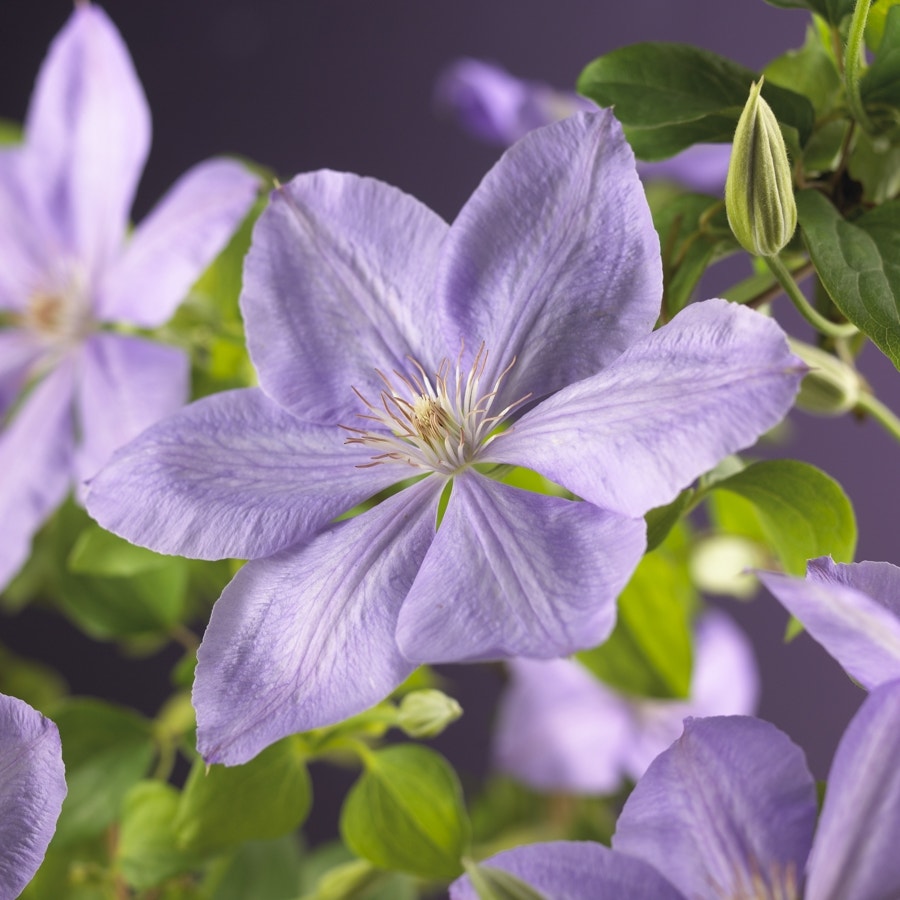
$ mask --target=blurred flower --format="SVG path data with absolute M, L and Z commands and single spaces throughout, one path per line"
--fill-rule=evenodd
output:
M 686 701 L 658 700 L 631 697 L 607 687 L 576 660 L 514 660 L 509 663 L 510 681 L 500 701 L 493 750 L 495 768 L 539 790 L 579 793 L 611 793 L 619 788 L 624 777 L 638 780 L 652 760 L 680 735 L 684 717 L 753 713 L 758 697 L 758 674 L 750 643 L 733 621 L 723 613 L 710 611 L 698 622 L 690 696 Z
M 55 831 L 63 800 L 67 792 L 58 730 L 53 723 L 21 700 L 0 694 L 0 899 L 16 898 L 33 876 L 42 862 L 48 845 Z
M 482 864 L 510 872 L 554 900 L 592 900 L 603 895 L 638 900 L 721 900 L 725 898 L 765 898 L 769 900 L 871 900 L 900 896 L 900 860 L 895 849 L 900 838 L 900 770 L 896 763 L 900 749 L 900 681 L 876 687 L 844 732 L 832 765 L 818 828 L 816 785 L 801 750 L 774 726 L 757 719 L 736 716 L 686 720 L 683 736 L 653 762 L 623 807 L 610 850 L 594 843 L 533 844 L 502 853 Z M 468 878 L 461 878 L 450 887 L 451 900 L 477 900 Z
M 128 214 L 150 142 L 150 123 L 145 98 L 118 32 L 98 6 L 79 4 L 54 42 L 41 69 L 26 119 L 23 145 L 0 151 L 0 312 L 10 326 L 0 332 L 0 448 L 0 589 L 27 559 L 31 537 L 73 486 L 95 472 L 114 449 L 187 400 L 188 360 L 180 350 L 108 330 L 111 321 L 152 328 L 166 321 L 195 279 L 222 248 L 254 200 L 258 180 L 237 163 L 221 160 L 201 164 L 185 175 L 129 238 Z
M 808 561 L 805 579 L 768 572 L 758 572 L 759 578 L 769 590 L 823 647 L 837 660 L 850 676 L 868 689 L 890 680 L 900 678 L 900 568 L 886 562 L 866 562 L 838 565 L 828 556 Z
M 275 192 L 256 226 L 244 270 L 243 314 L 260 388 L 212 395 L 153 428 L 117 455 L 92 483 L 88 509 L 106 528 L 159 551 L 206 558 L 250 558 L 216 604 L 200 650 L 194 693 L 200 751 L 209 762 L 241 763 L 284 735 L 341 720 L 388 695 L 418 663 L 561 656 L 604 640 L 614 624 L 615 600 L 645 549 L 643 513 L 674 498 L 683 486 L 780 420 L 793 400 L 801 373 L 775 321 L 721 300 L 693 305 L 654 332 L 662 288 L 658 241 L 622 130 L 609 112 L 579 115 L 532 133 L 506 152 L 450 226 L 413 198 L 379 181 L 327 171 L 299 176 Z M 513 488 L 485 474 L 498 464 L 529 467 L 584 499 L 584 503 Z M 353 518 L 334 519 L 388 488 L 390 496 Z
M 455 121 L 471 135 L 483 141 L 507 147 L 534 129 L 566 118 L 578 112 L 598 109 L 592 101 L 573 92 L 557 90 L 540 82 L 519 79 L 498 65 L 464 57 L 452 63 L 441 72 L 435 85 L 434 100 L 438 112 Z M 671 180 L 698 191 L 721 195 L 725 184 L 731 149 L 731 144 L 697 144 L 669 159 L 657 162 L 638 162 L 638 173 L 645 178 Z

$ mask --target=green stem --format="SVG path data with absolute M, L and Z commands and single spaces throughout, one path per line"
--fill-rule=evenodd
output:
M 838 324 L 831 321 L 820 314 L 811 306 L 802 293 L 790 272 L 778 256 L 767 256 L 763 258 L 793 304 L 806 321 L 824 335 L 837 338 L 848 337 L 858 332 L 857 328 L 851 323 Z
M 864 393 L 859 397 L 857 407 L 867 412 L 884 427 L 887 432 L 900 442 L 900 418 L 872 394 Z
M 871 0 L 857 0 L 850 25 L 844 59 L 844 80 L 848 106 L 854 118 L 867 133 L 874 132 L 874 126 L 863 106 L 859 85 L 864 56 L 863 52 L 864 32 Z

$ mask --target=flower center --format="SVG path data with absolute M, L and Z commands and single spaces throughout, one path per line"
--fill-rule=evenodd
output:
M 503 380 L 515 363 L 515 359 L 501 372 L 489 391 L 483 393 L 481 383 L 487 364 L 488 354 L 483 343 L 467 373 L 462 370 L 462 349 L 455 364 L 445 357 L 433 378 L 429 378 L 422 365 L 410 357 L 414 373 L 406 374 L 394 370 L 391 377 L 376 369 L 384 387 L 376 402 L 370 401 L 358 389 L 352 388 L 368 411 L 357 416 L 375 424 L 367 429 L 340 425 L 352 434 L 345 443 L 366 445 L 377 451 L 363 467 L 395 462 L 447 475 L 451 475 L 472 464 L 482 448 L 490 442 L 496 429 L 530 394 L 492 414 L 492 407 Z
M 84 338 L 93 328 L 90 304 L 83 275 L 73 268 L 60 277 L 32 292 L 22 318 L 24 326 L 36 332 L 49 343 L 56 344 L 74 343 Z

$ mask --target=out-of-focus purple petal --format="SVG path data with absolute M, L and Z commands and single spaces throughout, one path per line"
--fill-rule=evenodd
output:
M 541 791 L 606 794 L 617 790 L 623 780 L 623 761 L 634 738 L 634 725 L 628 700 L 607 688 L 578 662 L 566 659 L 550 660 L 515 659 L 508 663 L 510 679 L 498 705 L 493 747 L 494 767 Z
M 758 573 L 760 580 L 791 614 L 797 617 L 812 637 L 817 641 L 838 661 L 848 674 L 869 689 L 883 682 L 900 678 L 900 620 L 893 610 L 855 586 L 852 582 L 872 583 L 875 578 L 853 578 L 854 565 L 837 566 L 827 557 L 809 562 L 807 578 L 803 579 L 765 572 Z M 869 573 L 884 576 L 875 583 L 900 592 L 900 569 L 890 568 L 870 569 Z
M 31 879 L 42 862 L 48 845 L 54 833 L 63 801 L 67 793 L 59 734 L 55 724 L 19 699 L 0 694 L 0 896 L 5 900 L 17 897 Z
M 689 716 L 749 715 L 755 711 L 759 690 L 759 678 L 751 643 L 728 615 L 711 609 L 698 622 L 695 635 L 695 655 L 689 697 L 686 701 L 632 700 L 632 707 L 635 725 L 631 742 L 624 748 L 622 765 L 626 773 L 635 780 L 641 777 L 655 758 L 672 744 L 682 733 L 684 719 Z
M 731 144 L 696 144 L 669 159 L 657 162 L 638 162 L 638 172 L 644 180 L 671 180 L 697 191 L 718 195 L 723 194 L 731 152 Z
M 630 348 L 609 369 L 562 390 L 525 415 L 512 429 L 499 435 L 483 454 L 485 460 L 511 463 L 532 468 L 593 503 L 634 517 L 673 500 L 679 491 L 725 456 L 746 447 L 781 420 L 791 406 L 804 370 L 789 350 L 781 327 L 765 316 L 723 300 L 710 300 L 687 307 L 670 323 Z
M 64 499 L 71 482 L 73 443 L 72 405 L 75 378 L 71 359 L 66 359 L 39 384 L 0 436 L 0 526 L 0 590 L 4 587 L 28 557 L 31 538 L 54 508 Z
M 900 765 L 900 682 L 896 681 L 875 688 L 855 716 L 842 737 L 830 771 L 822 814 L 809 861 L 806 900 L 878 900 L 900 896 L 900 855 L 897 850 L 900 839 Z
M 101 332 L 90 337 L 83 347 L 77 399 L 81 439 L 77 452 L 76 478 L 78 491 L 83 495 L 85 480 L 95 474 L 110 458 L 114 451 L 136 437 L 147 427 L 178 410 L 187 401 L 189 390 L 189 361 L 183 350 L 140 338 Z
M 645 548 L 644 522 L 612 515 L 591 505 L 519 490 L 470 472 L 454 478 L 452 493 L 436 537 L 400 614 L 397 636 L 402 651 L 410 659 L 429 663 L 485 660 L 524 656 L 547 659 L 599 644 L 611 632 L 615 619 L 615 600 L 635 568 Z
M 85 506 L 100 524 L 130 541 L 162 552 L 209 559 L 228 557 L 251 558 L 265 557 L 307 538 L 333 518 L 398 480 L 396 467 L 384 466 L 362 469 L 355 466 L 368 462 L 369 450 L 344 446 L 344 432 L 337 428 L 305 424 L 277 405 L 258 388 L 218 393 L 194 403 L 150 429 L 115 454 L 109 464 L 90 482 Z
M 432 478 L 414 485 L 359 516 L 329 528 L 301 547 L 243 566 L 216 604 L 199 652 L 193 698 L 198 718 L 198 749 L 209 763 L 242 764 L 269 744 L 289 734 L 341 721 L 382 699 L 409 675 L 415 666 L 400 654 L 394 638 L 398 611 L 432 539 L 441 482 Z
M 656 871 L 641 861 L 613 851 L 599 844 L 587 842 L 553 842 L 522 846 L 496 855 L 481 864 L 504 870 L 544 893 L 548 900 L 598 900 L 603 897 L 618 900 L 684 900 L 681 894 Z M 479 900 L 468 878 L 464 876 L 450 886 L 450 900 Z
M 439 249 L 449 226 L 420 202 L 397 189 L 376 180 L 348 174 L 323 171 L 298 176 L 273 194 L 254 229 L 252 246 L 246 258 L 241 303 L 246 325 L 248 348 L 264 390 L 286 408 L 307 421 L 352 425 L 359 406 L 353 387 L 376 400 L 384 385 L 375 371 L 410 370 L 409 355 L 417 359 L 431 376 L 448 351 L 433 311 L 433 277 Z M 449 349 L 454 358 L 459 347 Z
M 122 255 L 105 275 L 99 289 L 98 317 L 105 320 L 123 321 L 147 327 L 159 326 L 170 318 L 190 287 L 225 245 L 254 202 L 260 179 L 239 163 L 225 159 L 214 159 L 196 165 L 182 176 L 135 231 Z
M 39 75 L 26 119 L 25 138 L 30 160 L 39 170 L 41 190 L 52 211 L 64 249 L 76 256 L 86 265 L 90 274 L 95 276 L 117 253 L 126 229 L 133 197 L 150 145 L 150 120 L 146 100 L 127 50 L 116 28 L 98 5 L 80 3 L 53 42 Z
M 475 138 L 502 146 L 509 146 L 536 128 L 565 118 L 577 112 L 597 108 L 592 102 L 574 93 L 556 90 L 545 84 L 517 78 L 498 65 L 471 58 L 455 60 L 441 72 L 435 85 L 434 100 L 437 111 L 452 118 Z
M 633 155 L 611 111 L 580 115 L 533 133 L 508 150 L 471 197 L 450 229 L 439 273 L 438 296 L 444 308 L 452 345 L 462 338 L 473 352 L 483 340 L 489 356 L 482 384 L 493 385 L 500 372 L 516 360 L 498 395 L 496 405 L 501 408 L 529 393 L 538 398 L 592 374 L 612 362 L 626 347 L 649 332 L 659 313 L 662 285 L 659 243 L 635 168 Z
M 0 420 L 4 416 L 19 395 L 29 377 L 29 371 L 34 363 L 43 352 L 43 348 L 32 332 L 19 328 L 8 328 L 0 332 Z
M 744 896 L 778 896 L 774 886 L 798 882 L 811 845 L 817 809 L 814 780 L 807 769 L 803 752 L 772 724 L 748 717 L 716 717 L 686 720 L 684 735 L 669 749 L 655 759 L 627 801 L 619 819 L 613 841 L 614 849 L 642 859 L 660 870 L 687 897 L 705 900 Z

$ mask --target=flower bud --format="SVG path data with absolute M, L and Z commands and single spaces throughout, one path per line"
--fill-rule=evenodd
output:
M 762 256 L 774 256 L 788 243 L 796 227 L 797 211 L 794 196 L 791 170 L 783 137 L 773 112 L 760 93 L 763 79 L 751 86 L 750 95 L 737 125 L 725 189 L 726 213 L 732 230 L 740 244 L 751 253 Z
M 454 699 L 435 689 L 425 689 L 412 692 L 404 696 L 400 704 L 397 725 L 409 736 L 415 738 L 432 738 L 439 734 L 451 723 L 462 715 L 462 708 Z
M 789 340 L 791 350 L 811 368 L 803 380 L 796 402 L 797 407 L 811 413 L 826 416 L 844 414 L 856 406 L 863 388 L 862 378 L 857 371 L 833 355 L 820 348 L 799 341 Z

